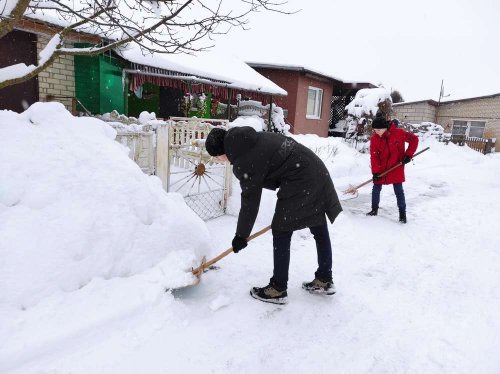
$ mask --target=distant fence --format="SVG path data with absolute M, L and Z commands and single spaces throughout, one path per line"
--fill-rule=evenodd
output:
M 451 135 L 450 140 L 451 142 L 460 146 L 464 146 L 466 144 L 472 149 L 484 154 L 492 153 L 495 148 L 496 144 L 496 140 L 492 139 L 488 139 L 472 137 L 467 137 L 463 135 Z

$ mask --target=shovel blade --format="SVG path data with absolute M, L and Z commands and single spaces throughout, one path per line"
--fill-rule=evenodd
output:
M 353 195 L 357 194 L 357 188 L 355 186 L 351 185 L 349 185 L 349 187 L 345 190 L 342 192 L 345 194 L 353 194 Z
M 206 257 L 204 256 L 200 264 L 196 269 L 192 269 L 191 271 L 195 278 L 193 282 L 182 286 L 167 288 L 166 291 L 167 292 L 175 291 L 191 287 L 198 285 L 200 283 L 206 261 Z

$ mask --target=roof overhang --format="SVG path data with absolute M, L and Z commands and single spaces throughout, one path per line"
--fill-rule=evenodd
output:
M 301 66 L 295 65 L 285 65 L 265 63 L 246 62 L 250 67 L 255 68 L 268 69 L 288 71 L 293 71 L 301 73 L 321 80 L 334 81 L 342 83 L 344 82 L 341 79 L 309 68 Z
M 21 20 L 15 26 L 16 30 L 28 32 L 33 33 L 38 35 L 42 35 L 50 37 L 62 31 L 63 27 L 52 24 L 44 21 L 36 20 L 25 17 Z M 102 38 L 97 35 L 74 31 L 70 31 L 66 36 L 65 39 L 69 41 L 79 43 L 83 43 L 98 44 L 102 42 Z

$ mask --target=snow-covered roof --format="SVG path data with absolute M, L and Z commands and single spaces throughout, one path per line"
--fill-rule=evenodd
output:
M 442 99 L 440 103 L 443 104 L 447 104 L 466 101 L 475 100 L 486 99 L 490 98 L 499 97 L 500 93 L 499 93 L 494 94 L 481 96 L 456 99 Z M 426 102 L 431 105 L 435 106 L 439 104 L 436 100 L 429 99 L 425 100 L 407 101 L 394 104 L 392 105 L 397 106 L 412 104 L 422 103 Z
M 225 55 L 219 52 L 210 52 L 200 53 L 196 55 L 178 54 L 167 54 L 143 52 L 137 44 L 131 43 L 125 48 L 119 48 L 116 51 L 121 57 L 131 62 L 181 73 L 192 75 L 191 79 L 202 78 L 208 78 L 214 80 L 227 82 L 226 87 L 240 89 L 262 93 L 282 96 L 286 96 L 287 92 L 270 80 L 264 77 L 242 61 L 231 55 Z
M 426 103 L 430 104 L 431 105 L 437 105 L 437 102 L 433 100 L 429 99 L 425 100 L 423 100 L 409 101 L 401 102 L 393 104 L 393 106 L 398 106 L 411 104 Z
M 271 63 L 251 62 L 247 61 L 247 64 L 254 68 L 266 68 L 284 70 L 295 71 L 299 71 L 314 74 L 330 79 L 342 82 L 344 82 L 342 79 L 334 76 L 306 66 L 289 64 L 275 64 Z
M 328 79 L 337 81 L 343 83 L 343 87 L 350 86 L 350 88 L 377 88 L 378 86 L 370 82 L 362 81 L 345 80 L 333 75 L 309 66 L 293 64 L 282 64 L 262 62 L 248 62 L 247 60 L 247 64 L 254 68 L 271 69 L 302 72 L 317 75 Z

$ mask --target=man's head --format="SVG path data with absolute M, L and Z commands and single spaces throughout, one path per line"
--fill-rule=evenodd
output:
M 382 116 L 377 115 L 373 121 L 372 122 L 372 129 L 380 136 L 387 130 L 388 126 L 388 124 L 385 118 Z
M 225 155 L 224 144 L 224 139 L 226 135 L 227 131 L 224 129 L 216 127 L 212 129 L 207 137 L 205 144 L 205 148 L 210 155 L 214 157 Z

